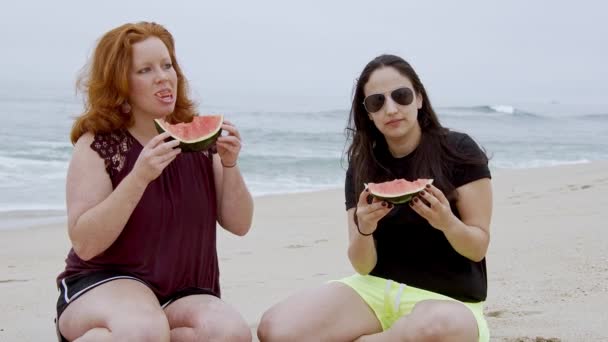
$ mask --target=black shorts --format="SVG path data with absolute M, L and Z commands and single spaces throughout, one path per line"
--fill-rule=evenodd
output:
M 60 342 L 67 341 L 59 332 L 58 322 L 61 315 L 70 303 L 74 301 L 90 290 L 105 283 L 115 280 L 122 279 L 130 279 L 138 281 L 150 288 L 150 284 L 129 273 L 125 272 L 105 270 L 70 276 L 63 279 L 58 283 L 59 295 L 56 308 L 57 312 L 55 322 L 57 335 Z M 191 295 L 204 294 L 218 296 L 209 289 L 194 287 L 190 287 L 177 291 L 164 299 L 156 295 L 162 308 L 166 308 L 170 304 L 178 299 Z

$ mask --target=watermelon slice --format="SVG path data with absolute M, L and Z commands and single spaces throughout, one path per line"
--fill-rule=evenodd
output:
M 223 115 L 205 115 L 203 116 L 195 116 L 191 122 L 185 123 L 171 124 L 162 119 L 155 119 L 154 121 L 158 132 L 161 133 L 168 131 L 172 138 L 180 141 L 180 147 L 183 152 L 196 152 L 204 150 L 210 147 L 220 135 L 222 130 L 221 127 L 223 123 Z
M 394 179 L 396 180 L 380 183 L 371 183 L 365 184 L 365 186 L 373 196 L 380 200 L 384 200 L 396 204 L 401 204 L 406 203 L 412 199 L 415 195 L 425 188 L 426 184 L 432 184 L 433 179 L 418 179 L 411 182 L 404 179 Z

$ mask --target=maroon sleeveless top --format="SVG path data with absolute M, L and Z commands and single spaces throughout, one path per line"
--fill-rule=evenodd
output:
M 57 278 L 58 283 L 64 278 L 69 276 L 103 270 L 126 272 L 146 282 L 160 299 L 168 298 L 175 292 L 193 287 L 206 289 L 216 296 L 220 296 L 218 261 L 216 249 L 216 229 L 217 209 L 211 153 L 207 152 L 180 153 L 163 171 L 160 176 L 149 184 L 122 231 L 116 240 L 107 250 L 87 261 L 80 259 L 72 248 L 67 256 L 65 269 Z M 132 169 L 143 147 L 127 130 L 106 134 L 97 134 L 91 146 L 105 161 L 106 168 L 115 189 Z

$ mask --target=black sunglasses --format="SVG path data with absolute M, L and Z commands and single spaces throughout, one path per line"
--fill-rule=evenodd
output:
M 408 105 L 412 103 L 414 98 L 414 94 L 411 88 L 406 87 L 402 87 L 394 90 L 390 93 L 391 98 L 399 105 Z M 370 113 L 374 113 L 380 111 L 385 104 L 386 98 L 384 94 L 373 94 L 366 97 L 363 102 L 365 109 Z

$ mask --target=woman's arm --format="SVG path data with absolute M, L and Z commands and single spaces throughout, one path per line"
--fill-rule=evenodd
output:
M 218 206 L 218 221 L 222 227 L 236 235 L 243 236 L 248 232 L 251 226 L 253 215 L 253 200 L 240 171 L 238 165 L 228 168 L 223 166 L 220 157 L 215 153 L 213 159 L 213 164 Z
M 220 136 L 217 141 L 217 149 L 218 153 L 213 155 L 213 165 L 218 211 L 218 221 L 223 228 L 237 235 L 242 236 L 248 232 L 251 226 L 253 217 L 253 199 L 245 183 L 239 168 L 237 162 L 241 147 L 241 138 L 238 129 L 231 123 L 225 120 L 221 128 L 229 134 L 226 136 Z
M 458 200 L 456 204 L 461 219 L 457 218 L 452 212 L 448 201 L 440 190 L 432 185 L 419 195 L 428 205 L 421 200 L 413 201 L 412 206 L 415 211 L 427 219 L 432 226 L 442 231 L 454 249 L 460 254 L 474 261 L 479 262 L 485 257 L 490 242 L 490 226 L 492 210 L 492 191 L 490 178 L 483 178 L 458 187 Z
M 116 240 L 142 196 L 149 182 L 158 176 L 164 167 L 174 159 L 179 150 L 172 150 L 178 142 L 161 143 L 169 134 L 160 135 L 151 140 L 144 149 L 131 173 L 113 191 L 111 181 L 105 169 L 104 161 L 90 146 L 94 138 L 91 133 L 87 133 L 79 139 L 75 145 L 68 171 L 66 183 L 66 196 L 68 220 L 68 233 L 75 253 L 83 260 L 88 260 L 103 252 Z
M 364 236 L 360 233 L 354 220 L 355 208 L 352 208 L 347 211 L 347 217 L 349 238 L 348 257 L 353 267 L 358 274 L 366 275 L 370 273 L 377 263 L 377 256 L 374 238 L 373 235 Z
M 377 229 L 378 221 L 381 219 L 392 209 L 393 205 L 383 201 L 379 201 L 375 197 L 370 204 L 367 199 L 369 192 L 363 189 L 359 197 L 356 209 L 352 208 L 347 211 L 347 216 L 349 235 L 349 239 L 348 256 L 351 263 L 358 273 L 365 275 L 372 271 L 377 262 L 377 253 L 374 239 L 372 234 Z M 357 222 L 355 222 L 355 214 L 357 217 Z
M 486 255 L 490 240 L 490 228 L 492 209 L 492 192 L 490 179 L 485 178 L 463 185 L 457 189 L 459 198 L 456 204 L 461 220 L 456 219 L 444 229 L 444 233 L 454 249 L 462 255 L 474 261 L 481 261 Z

